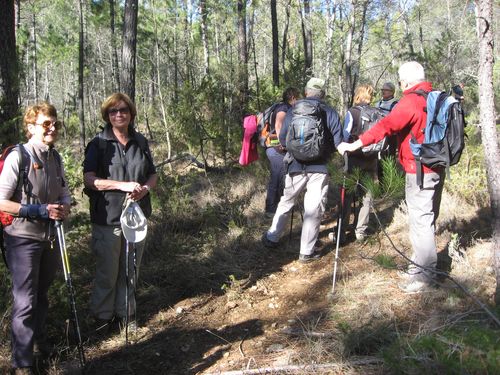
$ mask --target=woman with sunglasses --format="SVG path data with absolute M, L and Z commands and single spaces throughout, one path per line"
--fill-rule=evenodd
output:
M 0 210 L 14 216 L 13 222 L 4 228 L 4 242 L 6 250 L 6 261 L 12 277 L 12 291 L 13 297 L 12 316 L 12 363 L 15 374 L 32 374 L 35 361 L 38 357 L 44 359 L 52 353 L 46 339 L 45 324 L 48 307 L 47 292 L 54 279 L 60 258 L 56 248 L 54 224 L 54 220 L 63 220 L 69 215 L 71 198 L 69 191 L 64 181 L 64 173 L 61 157 L 54 148 L 61 125 L 57 120 L 57 112 L 54 106 L 44 102 L 27 108 L 24 117 L 24 128 L 28 141 L 25 145 L 17 145 L 7 157 L 2 171 L 0 185 Z
M 127 286 L 125 260 L 125 248 L 126 242 L 121 231 L 120 218 L 125 200 L 129 198 L 138 203 L 147 218 L 151 213 L 150 190 L 156 186 L 157 180 L 156 172 L 146 138 L 134 129 L 134 122 L 137 112 L 134 104 L 126 94 L 116 93 L 108 97 L 101 105 L 101 115 L 106 124 L 104 128 L 87 146 L 84 163 L 84 182 L 90 202 L 90 213 L 92 225 L 92 248 L 96 258 L 96 272 L 90 304 L 91 312 L 96 320 L 94 330 L 98 333 L 108 333 L 113 323 L 124 323 L 127 315 L 133 319 L 131 325 L 136 325 L 131 312 L 135 311 L 134 284 L 129 286 L 129 311 L 126 310 L 126 294 Z M 135 244 L 135 260 L 137 275 L 145 244 L 145 240 Z M 129 275 L 133 274 L 133 259 L 129 259 Z

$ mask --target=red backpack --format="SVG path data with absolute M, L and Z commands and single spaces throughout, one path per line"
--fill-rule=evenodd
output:
M 18 189 L 22 186 L 26 187 L 27 177 L 28 171 L 28 165 L 25 161 L 25 147 L 21 144 L 16 145 L 11 145 L 5 148 L 1 154 L 0 159 L 0 177 L 2 172 L 5 161 L 10 152 L 17 148 L 19 151 L 20 158 L 19 159 L 19 171 L 20 171 L 17 188 Z M 11 224 L 14 218 L 13 216 L 0 210 L 0 220 L 2 228 Z

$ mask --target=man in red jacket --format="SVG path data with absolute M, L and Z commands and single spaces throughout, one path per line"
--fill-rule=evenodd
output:
M 358 140 L 352 143 L 342 143 L 337 148 L 339 153 L 352 152 L 360 148 L 377 142 L 385 136 L 396 134 L 398 139 L 399 151 L 399 160 L 406 173 L 405 196 L 409 215 L 410 239 L 413 251 L 412 260 L 405 282 L 399 285 L 401 289 L 409 293 L 416 293 L 426 290 L 431 284 L 437 261 L 437 256 L 435 238 L 435 223 L 439 214 L 439 210 L 444 180 L 444 172 L 441 168 L 434 170 L 424 167 L 424 188 L 421 190 L 417 183 L 415 159 L 411 151 L 409 142 L 413 133 L 420 144 L 423 140 L 426 121 L 426 102 L 425 98 L 415 93 L 415 90 L 432 91 L 432 84 L 426 81 L 423 67 L 417 62 L 412 61 L 402 64 L 398 70 L 400 87 L 403 92 L 403 97 L 390 113 L 368 131 L 360 136 Z

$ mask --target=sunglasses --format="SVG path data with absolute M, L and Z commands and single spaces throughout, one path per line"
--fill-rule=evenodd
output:
M 52 126 L 57 130 L 58 130 L 62 127 L 62 123 L 59 121 L 51 122 L 53 121 L 47 120 L 42 123 L 35 123 L 35 125 L 37 125 L 41 126 L 46 130 L 50 129 Z
M 108 114 L 111 115 L 116 115 L 119 111 L 122 114 L 126 114 L 130 113 L 130 109 L 127 107 L 123 107 L 119 108 L 112 108 L 108 110 Z

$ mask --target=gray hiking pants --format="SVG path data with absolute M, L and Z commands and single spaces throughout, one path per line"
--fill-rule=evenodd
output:
M 428 173 L 424 174 L 423 190 L 420 189 L 417 183 L 415 174 L 406 174 L 406 184 L 405 191 L 409 217 L 409 235 L 413 250 L 412 261 L 421 266 L 426 267 L 431 269 L 435 269 L 437 261 L 437 255 L 435 237 L 435 223 L 438 218 L 444 181 L 444 171 L 440 173 Z M 433 278 L 432 272 L 428 272 L 414 265 L 410 265 L 409 272 L 413 279 L 420 281 L 428 282 L 429 278 Z
M 329 179 L 329 175 L 322 173 L 300 173 L 292 176 L 288 174 L 285 179 L 285 186 L 284 191 L 277 208 L 272 224 L 267 233 L 267 237 L 270 241 L 277 242 L 283 234 L 287 226 L 296 199 L 303 190 L 306 189 L 304 200 L 304 213 L 301 236 L 300 249 L 300 253 L 306 255 L 311 255 L 314 251 L 314 246 L 318 238 L 320 225 L 322 216 L 325 210 L 327 198 Z
M 126 242 L 120 226 L 107 226 L 92 224 L 92 248 L 96 256 L 96 271 L 93 290 L 90 303 L 90 307 L 94 316 L 99 319 L 108 320 L 115 316 L 123 318 L 126 316 L 126 303 L 125 299 L 127 286 L 126 281 Z M 129 253 L 129 311 L 131 317 L 135 309 L 134 284 L 133 244 L 130 244 Z M 139 269 L 144 249 L 145 241 L 135 244 L 136 254 L 136 258 L 137 280 L 139 276 Z

